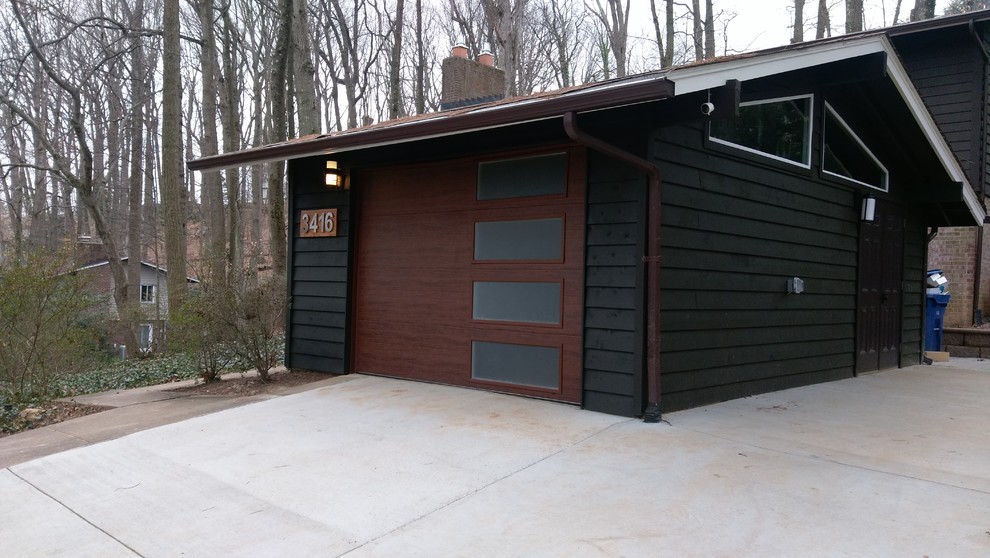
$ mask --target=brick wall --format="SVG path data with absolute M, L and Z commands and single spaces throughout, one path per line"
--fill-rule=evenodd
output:
M 973 305 L 974 261 L 976 253 L 976 241 L 979 230 L 977 227 L 951 227 L 939 229 L 938 234 L 929 245 L 928 269 L 942 269 L 949 281 L 948 289 L 951 299 L 944 316 L 944 327 L 969 327 L 973 325 Z M 990 267 L 986 260 L 990 253 L 984 238 L 984 253 L 983 272 L 980 303 L 984 309 L 990 301 Z

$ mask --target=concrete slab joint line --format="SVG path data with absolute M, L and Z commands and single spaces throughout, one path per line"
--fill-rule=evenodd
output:
M 12 469 L 8 468 L 7 470 L 18 479 L 59 506 L 66 510 L 88 525 L 99 531 L 112 540 L 135 555 L 144 558 L 144 556 L 133 548 L 91 521 L 33 483 L 19 475 Z
M 620 425 L 638 421 L 638 419 L 628 419 L 609 425 L 597 431 L 558 450 L 490 482 L 450 500 L 435 508 L 393 529 L 363 543 L 337 556 L 345 556 L 359 550 L 364 547 L 420 521 L 432 515 L 491 487 L 523 472 L 566 451 L 583 444 L 607 431 Z

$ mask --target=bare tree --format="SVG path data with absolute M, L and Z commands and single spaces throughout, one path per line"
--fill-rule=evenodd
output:
M 214 24 L 215 16 L 213 0 L 198 0 L 197 9 L 201 31 L 202 42 L 200 50 L 200 62 L 202 74 L 201 93 L 202 134 L 200 144 L 201 155 L 206 156 L 217 154 L 219 150 L 218 130 L 216 124 L 219 120 L 219 112 L 217 94 L 219 89 L 219 70 L 217 60 L 216 32 Z M 203 208 L 202 220 L 204 233 L 206 271 L 207 281 L 217 283 L 226 279 L 226 233 L 221 176 L 219 172 L 202 173 L 200 185 Z
M 846 20 L 845 27 L 846 33 L 850 33 L 859 32 L 863 30 L 864 13 L 863 8 L 863 0 L 845 0 L 846 12 Z
M 935 4 L 935 0 L 915 0 L 915 5 L 911 12 L 910 21 L 918 21 L 930 19 L 934 18 Z
M 520 57 L 521 49 L 521 36 L 524 24 L 528 0 L 482 0 L 485 16 L 492 33 L 496 50 L 496 55 L 506 73 L 506 96 L 511 97 L 520 94 L 519 79 L 521 61 Z
M 392 43 L 390 56 L 388 89 L 389 93 L 388 106 L 388 119 L 395 119 L 402 115 L 400 72 L 402 63 L 403 22 L 404 0 L 396 0 L 395 17 L 392 23 Z
M 416 114 L 423 114 L 425 111 L 426 98 L 425 89 L 425 45 L 423 23 L 423 11 L 422 0 L 416 0 L 415 11 L 416 9 L 416 58 L 417 62 L 415 66 L 414 102 Z
M 186 292 L 186 222 L 183 204 L 185 193 L 183 182 L 181 118 L 181 71 L 179 0 L 164 0 L 163 23 L 163 80 L 162 103 L 162 159 L 161 182 L 165 229 L 165 252 L 170 271 L 167 275 L 167 285 L 170 319 L 175 316 L 176 310 L 182 306 Z
M 596 5 L 587 7 L 603 26 L 609 45 L 610 51 L 615 60 L 617 77 L 624 77 L 627 73 L 627 55 L 628 31 L 630 4 L 629 0 L 625 0 L 624 6 L 622 0 L 607 0 L 604 6 L 600 0 L 596 0 Z
M 317 134 L 322 132 L 320 104 L 317 98 L 315 80 L 316 69 L 314 63 L 309 28 L 308 6 L 306 0 L 293 0 L 292 41 L 292 53 L 295 100 L 298 111 L 300 135 Z
M 118 309 L 128 309 L 129 295 L 127 274 L 119 255 L 110 225 L 98 196 L 97 185 L 94 179 L 93 153 L 88 129 L 86 125 L 87 109 L 84 102 L 83 88 L 92 85 L 94 76 L 99 72 L 103 60 L 117 59 L 122 56 L 123 47 L 118 44 L 118 49 L 108 52 L 92 66 L 81 67 L 74 64 L 67 75 L 60 74 L 58 67 L 49 59 L 49 50 L 58 54 L 58 46 L 64 47 L 66 51 L 71 51 L 72 31 L 80 30 L 83 26 L 78 24 L 67 33 L 51 40 L 39 41 L 35 38 L 38 31 L 29 24 L 18 2 L 12 0 L 11 5 L 14 17 L 23 34 L 30 54 L 39 64 L 58 92 L 65 95 L 68 102 L 65 115 L 71 136 L 73 152 L 69 153 L 59 143 L 59 138 L 52 138 L 41 123 L 5 92 L 0 93 L 0 101 L 23 123 L 38 133 L 37 138 L 51 159 L 53 166 L 51 170 L 70 185 L 90 215 L 98 235 L 106 248 L 109 269 L 114 283 L 113 297 Z M 39 14 L 35 11 L 33 22 L 38 22 Z M 76 61 L 81 64 L 83 56 Z
M 819 39 L 831 36 L 831 28 L 829 7 L 827 1 L 828 0 L 819 0 L 816 30 L 816 39 Z
M 803 12 L 805 0 L 794 0 L 794 9 L 793 32 L 791 43 L 799 43 L 804 41 L 804 21 Z

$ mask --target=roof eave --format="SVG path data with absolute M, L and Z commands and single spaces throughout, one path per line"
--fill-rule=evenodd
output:
M 450 116 L 439 115 L 435 118 L 391 125 L 334 135 L 326 135 L 307 140 L 281 143 L 242 151 L 199 158 L 187 162 L 187 169 L 194 171 L 209 171 L 232 167 L 378 147 L 478 131 L 561 117 L 568 112 L 587 112 L 665 99 L 674 96 L 674 85 L 660 73 L 650 77 L 569 92 L 551 98 L 539 98 L 501 105 L 483 106 Z

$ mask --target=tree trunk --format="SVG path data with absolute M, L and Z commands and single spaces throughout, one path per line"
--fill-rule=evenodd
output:
M 663 64 L 664 67 L 669 67 L 673 65 L 674 55 L 674 39 L 675 35 L 674 18 L 674 5 L 673 0 L 666 0 L 666 43 Z
M 125 344 L 131 348 L 131 354 L 137 354 L 139 338 L 137 328 L 140 320 L 141 298 L 141 271 L 143 176 L 142 168 L 144 144 L 144 80 L 145 64 L 142 40 L 138 38 L 133 41 L 130 54 L 131 74 L 131 107 L 129 120 L 130 150 L 130 186 L 128 196 L 127 242 L 128 263 L 127 268 L 127 286 L 130 305 L 120 316 L 126 335 Z M 128 19 L 132 28 L 143 28 L 144 8 L 143 0 L 137 0 Z
M 293 11 L 292 55 L 294 75 L 295 96 L 299 122 L 299 135 L 319 134 L 322 130 L 320 104 L 316 91 L 315 77 L 316 71 L 313 61 L 312 49 L 310 39 L 307 2 L 303 0 L 294 0 Z
M 831 36 L 830 17 L 829 8 L 826 0 L 819 0 L 818 9 L 818 13 L 816 31 L 816 39 L 819 39 Z
M 215 14 L 212 0 L 199 0 L 198 11 L 202 33 L 202 43 L 200 47 L 200 62 L 202 73 L 201 105 L 203 128 L 200 150 L 202 157 L 219 153 L 217 124 L 219 115 L 217 97 L 219 91 L 216 40 L 214 25 Z M 223 205 L 223 194 L 220 171 L 201 172 L 202 205 L 203 203 L 202 222 L 206 246 L 204 257 L 207 282 L 214 284 L 219 284 L 226 279 L 225 265 L 226 257 L 225 249 L 226 243 L 225 213 Z
M 395 119 L 402 115 L 400 71 L 402 64 L 402 52 L 404 0 L 396 0 L 395 11 L 395 19 L 393 23 L 393 30 L 388 89 L 389 93 L 388 119 Z
M 657 47 L 658 53 L 661 59 L 661 68 L 666 67 L 664 63 L 664 52 L 665 54 L 664 45 L 663 34 L 656 7 L 656 0 L 650 0 L 650 4 L 651 18 L 653 23 L 655 35 L 655 40 Z
M 222 10 L 223 32 L 223 46 L 222 50 L 223 66 L 222 78 L 223 82 L 221 107 L 224 151 L 228 153 L 236 151 L 241 148 L 240 119 L 240 86 L 241 80 L 236 65 L 238 30 L 230 15 L 229 4 Z M 240 222 L 241 199 L 240 194 L 240 171 L 236 166 L 225 170 L 227 201 L 227 230 L 228 234 L 227 251 L 228 284 L 243 287 L 243 277 L 242 242 Z
M 288 64 L 290 35 L 292 24 L 292 0 L 282 0 L 279 27 L 274 54 L 272 77 L 269 90 L 271 100 L 272 142 L 286 141 L 287 137 L 286 83 L 287 81 L 286 68 Z M 269 218 L 270 238 L 273 269 L 277 276 L 284 276 L 286 269 L 286 241 L 284 199 L 285 162 L 270 163 L 269 183 Z
M 915 6 L 911 11 L 911 15 L 910 19 L 912 22 L 925 20 L 934 18 L 935 4 L 936 4 L 935 0 L 915 0 Z
M 692 0 L 692 13 L 691 11 L 693 34 L 693 41 L 695 56 L 695 60 L 702 60 L 704 57 L 703 20 L 700 11 L 700 0 Z
M 853 33 L 863 31 L 863 22 L 864 18 L 863 7 L 863 0 L 846 0 L 846 22 L 845 27 L 846 33 Z
M 417 57 L 416 72 L 415 95 L 415 106 L 416 114 L 422 114 L 426 111 L 425 90 L 425 65 L 426 65 L 422 18 L 423 14 L 422 7 L 422 0 L 416 0 L 416 25 Z
M 180 33 L 179 0 L 164 0 L 163 20 L 162 143 L 162 171 L 161 184 L 164 219 L 166 260 L 168 265 L 167 286 L 169 318 L 175 317 L 185 298 L 187 286 L 186 279 L 186 221 L 183 204 L 184 191 L 182 159 L 181 112 Z
M 805 0 L 794 0 L 794 10 L 793 33 L 791 43 L 799 43 L 804 41 L 804 21 L 803 12 Z
M 714 8 L 713 10 L 712 0 L 706 0 L 706 11 L 704 28 L 705 44 L 705 55 L 706 59 L 713 58 L 716 56 L 715 45 L 714 18 Z

